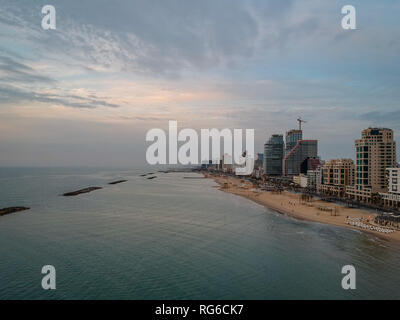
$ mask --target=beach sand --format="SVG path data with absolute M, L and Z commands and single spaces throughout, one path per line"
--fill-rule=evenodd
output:
M 334 225 L 349 228 L 355 229 L 370 233 L 382 239 L 400 241 L 400 231 L 387 234 L 371 230 L 367 230 L 346 224 L 346 217 L 355 218 L 362 218 L 372 220 L 375 218 L 376 214 L 366 211 L 354 208 L 350 208 L 334 203 L 318 200 L 314 198 L 310 201 L 302 201 L 300 195 L 284 191 L 281 193 L 277 193 L 269 191 L 257 191 L 250 182 L 239 178 L 233 177 L 218 176 L 205 173 L 205 177 L 214 179 L 220 185 L 220 190 L 247 198 L 259 204 L 263 205 L 280 213 L 299 219 Z

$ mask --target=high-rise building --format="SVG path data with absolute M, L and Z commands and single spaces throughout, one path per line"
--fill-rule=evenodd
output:
M 282 175 L 282 163 L 284 152 L 284 146 L 283 135 L 275 134 L 270 137 L 270 139 L 264 144 L 264 151 L 263 164 L 264 174 L 269 175 Z
M 334 159 L 326 162 L 321 168 L 322 172 L 322 183 L 318 187 L 318 192 L 324 193 L 329 195 L 333 195 L 341 197 L 345 195 L 346 187 L 354 184 L 354 174 L 355 168 L 354 163 L 352 159 Z
M 388 183 L 386 176 L 386 169 L 394 166 L 396 162 L 396 144 L 394 140 L 392 129 L 382 128 L 369 128 L 362 131 L 362 138 L 355 141 L 356 158 L 355 183 L 353 187 L 347 187 L 347 195 L 356 200 L 367 202 L 372 202 L 374 194 L 387 192 Z
M 301 171 L 301 164 L 308 158 L 317 158 L 318 150 L 318 140 L 298 140 L 296 146 L 290 150 L 285 156 L 283 160 L 283 175 L 299 175 Z
M 299 130 L 293 129 L 287 132 L 286 133 L 286 150 L 285 154 L 287 154 L 296 146 L 298 141 L 301 140 L 302 140 L 302 130 Z

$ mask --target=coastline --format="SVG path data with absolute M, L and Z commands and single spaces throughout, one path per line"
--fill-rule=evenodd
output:
M 281 193 L 275 193 L 271 191 L 257 191 L 250 182 L 234 177 L 217 176 L 203 173 L 205 177 L 213 179 L 219 186 L 219 190 L 229 193 L 240 196 L 253 201 L 277 212 L 297 219 L 333 225 L 357 230 L 368 233 L 385 240 L 400 242 L 400 232 L 396 231 L 392 233 L 383 233 L 373 230 L 363 229 L 359 227 L 350 225 L 346 222 L 346 217 L 353 219 L 363 218 L 371 220 L 375 218 L 376 214 L 361 209 L 349 208 L 339 204 L 327 202 L 322 200 L 313 199 L 309 201 L 302 200 L 300 195 L 284 191 Z

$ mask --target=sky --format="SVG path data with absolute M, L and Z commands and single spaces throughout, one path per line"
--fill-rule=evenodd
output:
M 300 116 L 308 122 L 304 124 L 304 138 L 319 139 L 319 155 L 323 160 L 345 157 L 354 159 L 354 140 L 360 137 L 362 129 L 372 126 L 394 129 L 395 139 L 400 136 L 399 90 L 400 84 L 400 1 L 392 0 L 330 0 L 275 0 L 145 0 L 141 1 L 71 0 L 0 0 L 0 166 L 139 166 L 145 164 L 146 132 L 153 128 L 167 129 L 169 120 L 177 120 L 179 128 L 248 128 L 255 129 L 255 151 L 262 152 L 264 143 L 271 134 L 282 133 L 297 127 L 296 119 Z M 341 8 L 349 3 L 356 8 L 357 30 L 343 30 Z M 56 10 L 56 30 L 44 30 L 41 26 L 43 5 L 52 4 Z

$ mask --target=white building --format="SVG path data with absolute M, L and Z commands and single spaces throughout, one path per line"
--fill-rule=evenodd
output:
M 307 187 L 310 189 L 316 190 L 317 188 L 317 183 L 319 176 L 320 178 L 321 171 L 317 170 L 308 170 L 307 173 Z
M 388 183 L 389 189 L 389 193 L 398 194 L 400 195 L 400 168 L 387 168 L 387 176 L 389 180 Z
M 293 182 L 298 185 L 302 188 L 307 188 L 308 184 L 308 177 L 305 175 L 301 174 L 301 175 L 293 177 Z
M 400 206 L 400 168 L 387 168 L 386 173 L 387 171 L 388 187 L 388 192 L 386 193 L 380 193 L 384 202 L 384 205 L 388 207 L 399 208 Z

